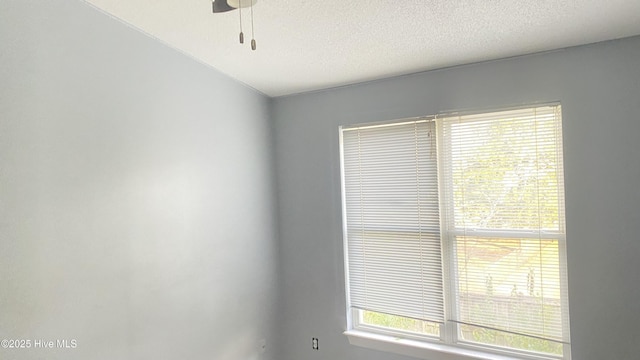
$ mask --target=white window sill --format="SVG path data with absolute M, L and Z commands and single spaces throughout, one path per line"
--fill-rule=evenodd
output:
M 516 358 L 470 350 L 448 345 L 431 343 L 407 339 L 398 338 L 391 336 L 376 334 L 355 330 L 348 330 L 343 333 L 348 337 L 350 344 L 361 347 L 387 352 L 428 360 L 514 360 Z

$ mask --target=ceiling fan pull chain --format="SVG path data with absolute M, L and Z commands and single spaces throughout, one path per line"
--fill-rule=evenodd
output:
M 239 0 L 239 8 L 238 6 L 239 14 L 240 28 L 239 41 L 242 45 L 244 42 L 244 35 L 242 29 L 242 19 L 241 10 L 242 6 L 241 4 L 242 0 Z
M 251 29 L 252 35 L 251 46 L 252 50 L 256 50 L 256 43 L 254 35 L 254 30 L 253 11 L 253 5 L 254 1 L 252 0 L 251 3 Z

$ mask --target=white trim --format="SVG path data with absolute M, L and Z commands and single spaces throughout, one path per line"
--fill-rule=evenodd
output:
M 342 232 L 343 240 L 342 238 L 343 249 L 345 292 L 346 301 L 345 306 L 345 311 L 350 314 L 351 303 L 350 290 L 349 267 L 349 254 L 347 234 L 347 219 L 346 202 L 345 200 L 346 196 L 344 162 L 343 128 L 341 125 L 339 128 L 339 144 L 340 160 L 341 194 L 342 225 Z M 354 324 L 353 320 L 351 316 L 347 316 L 347 328 L 352 328 Z
M 349 330 L 344 332 L 351 344 L 357 346 L 387 352 L 424 359 L 433 360 L 513 360 L 515 357 L 506 356 L 460 348 L 454 346 L 400 338 L 384 335 L 376 334 L 354 330 Z
M 447 232 L 453 237 L 461 236 L 478 237 L 498 237 L 507 238 L 530 239 L 548 239 L 565 241 L 565 234 L 559 231 L 528 231 L 507 229 L 489 230 L 469 230 L 451 229 Z
M 391 120 L 372 123 L 365 123 L 353 125 L 346 125 L 340 126 L 341 131 L 347 131 L 368 129 L 382 127 L 411 124 L 412 123 L 416 124 L 419 123 L 433 122 L 435 119 L 435 115 L 430 117 L 424 117 L 408 118 L 395 120 Z

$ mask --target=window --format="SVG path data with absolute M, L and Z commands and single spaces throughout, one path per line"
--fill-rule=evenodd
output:
M 345 259 L 349 333 L 372 334 L 390 339 L 406 339 L 413 344 L 433 344 L 452 353 L 506 355 L 512 357 L 540 359 L 570 359 L 565 240 L 564 191 L 561 122 L 561 107 L 555 105 L 478 114 L 445 115 L 380 124 L 341 127 L 341 141 Z

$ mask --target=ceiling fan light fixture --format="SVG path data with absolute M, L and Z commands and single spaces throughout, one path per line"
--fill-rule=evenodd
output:
M 235 9 L 236 8 L 230 6 L 227 1 L 228 0 L 214 0 L 212 4 L 213 13 L 218 13 L 227 12 Z
M 244 8 L 250 7 L 256 4 L 258 0 L 213 0 L 213 12 L 218 13 L 227 12 L 241 7 Z

